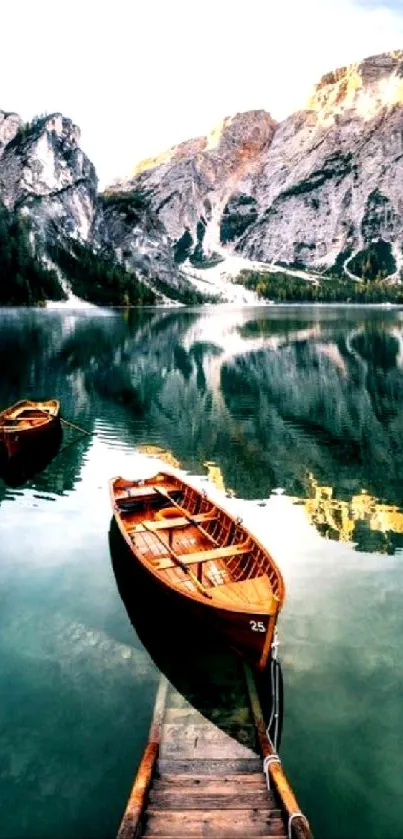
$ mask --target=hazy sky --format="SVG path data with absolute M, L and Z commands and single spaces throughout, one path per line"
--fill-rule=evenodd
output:
M 175 143 L 209 131 L 222 117 L 247 109 L 265 108 L 278 120 L 305 103 L 312 86 L 327 71 L 377 53 L 403 47 L 403 0 L 382 3 L 375 0 L 220 0 L 115 0 L 101 4 L 92 0 L 70 0 L 65 4 L 52 0 L 21 0 L 3 5 L 1 15 L 0 77 L 1 81 L 0 109 L 17 111 L 26 120 L 41 112 L 60 111 L 81 127 L 83 149 L 95 163 L 102 184 L 131 171 L 136 161 L 155 154 Z

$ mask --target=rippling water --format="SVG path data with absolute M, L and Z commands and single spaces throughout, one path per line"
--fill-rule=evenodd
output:
M 227 501 L 268 545 L 284 573 L 288 595 L 279 626 L 285 689 L 285 713 L 281 754 L 288 774 L 318 839 L 395 839 L 403 833 L 403 807 L 400 794 L 403 667 L 402 553 L 403 543 L 403 313 L 398 310 L 295 308 L 118 311 L 0 311 L 1 404 L 7 406 L 22 396 L 61 398 L 64 417 L 89 430 L 85 436 L 65 427 L 60 453 L 39 474 L 14 487 L 0 480 L 0 654 L 1 658 L 0 741 L 0 798 L 7 801 L 0 820 L 2 839 L 112 836 L 117 827 L 148 730 L 158 670 L 130 623 L 117 587 L 108 538 L 111 515 L 107 479 L 119 473 L 130 476 L 153 472 L 160 458 L 208 481 L 213 492 L 227 492 Z

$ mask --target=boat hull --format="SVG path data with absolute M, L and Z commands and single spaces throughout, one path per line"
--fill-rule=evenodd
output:
M 31 429 L 25 430 L 22 432 L 11 432 L 4 435 L 0 442 L 8 458 L 12 458 L 22 452 L 30 450 L 37 445 L 44 445 L 60 426 L 60 417 L 54 417 L 46 425 Z
M 144 511 L 131 512 L 132 498 L 148 498 L 154 493 L 158 502 L 159 494 L 152 482 L 156 481 L 157 486 L 170 477 L 165 474 L 149 480 L 148 486 L 118 478 L 111 481 L 110 486 L 115 522 L 129 549 L 131 562 L 142 572 L 150 591 L 150 619 L 157 597 L 164 602 L 164 612 L 181 618 L 183 635 L 195 622 L 222 639 L 243 656 L 257 669 L 265 669 L 270 653 L 278 616 L 284 597 L 284 587 L 280 572 L 266 550 L 241 523 L 233 518 L 205 495 L 182 479 L 177 479 L 179 492 L 181 487 L 199 496 L 198 500 L 209 512 L 198 514 L 204 524 L 197 530 L 196 519 L 186 513 L 187 508 L 177 504 L 152 512 L 146 500 Z M 205 580 L 211 581 L 209 562 L 215 563 L 228 556 L 232 563 L 227 572 L 225 565 L 220 568 L 227 576 L 212 583 L 213 588 L 206 588 Z M 169 533 L 185 525 L 184 536 L 173 541 Z M 232 575 L 237 554 L 247 556 L 243 566 L 239 562 L 235 570 L 235 581 Z M 256 578 L 250 577 L 251 555 L 256 558 Z M 165 569 L 180 566 L 179 582 L 176 574 L 164 574 Z M 186 559 L 189 564 L 194 563 L 188 577 L 182 573 Z M 215 524 L 207 534 L 208 521 L 216 523 L 223 535 L 221 541 Z M 207 575 L 201 570 L 200 561 L 207 564 Z M 191 532 L 186 533 L 186 519 L 187 515 Z M 233 541 L 227 542 L 230 525 Z M 166 501 L 174 501 L 168 492 Z M 186 517 L 178 520 L 181 511 Z M 166 538 L 160 537 L 163 529 Z M 159 555 L 166 556 L 159 562 Z
M 9 409 L 0 416 L 0 454 L 3 460 L 11 460 L 20 455 L 33 452 L 37 447 L 44 448 L 51 439 L 59 432 L 61 427 L 60 411 L 60 407 L 55 399 L 56 407 L 56 413 L 49 414 L 46 420 L 41 424 L 35 425 L 31 427 L 20 427 L 18 426 L 14 429 L 7 427 L 5 418 L 1 423 L 2 418 L 14 409 Z
M 32 445 L 26 445 L 18 450 L 16 454 L 11 457 L 0 449 L 0 476 L 9 487 L 17 487 L 21 486 L 37 474 L 45 469 L 59 452 L 62 440 L 63 433 L 61 424 L 55 424 L 52 430 L 49 431 L 43 444 L 39 445 L 33 441 Z
M 171 622 L 175 624 L 176 631 L 184 636 L 207 632 L 213 638 L 217 636 L 251 664 L 255 668 L 259 670 L 265 669 L 267 662 L 262 660 L 263 648 L 268 644 L 270 654 L 272 640 L 275 632 L 277 616 L 270 616 L 270 626 L 264 631 L 254 630 L 251 625 L 253 621 L 257 624 L 262 623 L 262 615 L 257 613 L 255 615 L 238 612 L 229 612 L 224 609 L 214 608 L 199 601 L 195 602 L 183 596 L 179 591 L 170 588 L 148 571 L 147 567 L 137 559 L 136 555 L 132 552 L 119 528 L 115 519 L 114 521 L 121 543 L 126 549 L 124 556 L 127 563 L 133 566 L 133 585 L 137 585 L 141 591 L 145 601 L 150 602 L 149 619 L 154 622 L 155 609 L 171 626 Z
M 269 625 L 263 623 L 261 614 L 246 614 L 241 611 L 228 611 L 217 607 L 212 608 L 206 603 L 198 602 L 194 603 L 182 597 L 179 592 L 167 588 L 149 574 L 150 585 L 159 587 L 159 595 L 165 599 L 167 607 L 181 615 L 183 622 L 183 633 L 194 620 L 202 627 L 207 628 L 210 633 L 217 634 L 222 638 L 237 652 L 248 660 L 253 667 L 263 670 L 266 665 L 266 658 L 263 658 L 264 648 L 267 644 L 270 651 L 276 625 L 276 616 L 268 617 Z M 260 626 L 265 627 L 262 631 L 256 627 Z

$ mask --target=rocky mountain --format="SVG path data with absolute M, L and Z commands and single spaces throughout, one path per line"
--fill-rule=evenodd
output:
M 86 247 L 90 255 L 97 255 L 103 266 L 106 262 L 127 271 L 128 282 L 132 276 L 143 282 L 147 290 L 154 287 L 159 298 L 171 297 L 187 300 L 192 292 L 192 283 L 180 274 L 174 260 L 171 245 L 163 224 L 138 194 L 121 196 L 98 195 L 98 181 L 94 166 L 80 147 L 80 130 L 71 120 L 58 113 L 36 117 L 27 125 L 17 115 L 0 112 L 0 199 L 7 210 L 27 220 L 35 253 L 45 264 L 58 271 L 63 292 L 70 293 L 74 264 L 66 278 L 65 270 L 68 260 L 58 257 L 65 251 L 69 257 L 82 259 L 82 246 Z M 121 303 L 127 298 L 123 293 Z M 119 302 L 113 297 L 109 302 Z
M 130 277 L 136 277 L 156 299 L 197 300 L 217 292 L 217 277 L 226 273 L 230 257 L 237 267 L 258 262 L 260 270 L 284 270 L 332 274 L 357 279 L 399 279 L 402 266 L 403 226 L 403 51 L 394 51 L 325 75 L 315 88 L 304 109 L 278 124 L 263 110 L 229 116 L 206 137 L 200 137 L 175 146 L 157 158 L 141 162 L 127 179 L 114 183 L 99 196 L 95 168 L 80 148 L 80 129 L 59 113 L 36 118 L 26 126 L 16 114 L 0 112 L 0 198 L 7 209 L 27 220 L 31 242 L 38 257 L 57 270 L 64 290 L 69 290 L 74 270 L 66 277 L 66 261 L 58 258 L 63 248 L 73 260 L 81 258 L 82 249 L 123 271 L 122 299 L 130 299 Z M 230 299 L 231 284 L 220 285 L 221 299 Z M 89 299 L 96 272 L 89 274 Z
M 53 222 L 59 235 L 73 236 L 87 242 L 90 236 L 97 202 L 97 179 L 94 166 L 79 147 L 80 131 L 71 121 L 58 114 L 35 118 L 29 125 L 24 125 L 17 115 L 0 112 L 0 196 L 7 208 L 21 213 L 31 219 L 35 233 L 45 239 Z
M 220 254 L 221 242 L 233 239 L 233 217 L 228 208 L 228 202 L 236 197 L 241 183 L 249 194 L 239 213 L 244 221 L 238 223 L 238 228 L 244 228 L 256 218 L 255 200 L 251 195 L 253 179 L 261 165 L 262 156 L 270 147 L 277 125 L 265 111 L 253 111 L 227 118 L 206 137 L 201 137 L 181 144 L 171 149 L 159 158 L 141 163 L 136 169 L 132 178 L 108 188 L 108 194 L 139 194 L 147 201 L 149 209 L 158 217 L 173 244 L 175 259 L 179 264 L 189 257 L 194 265 L 203 264 L 207 257 L 214 260 Z
M 374 241 L 382 240 L 390 244 L 395 263 L 391 262 L 391 273 L 402 265 L 403 196 L 401 187 L 403 172 L 403 51 L 368 59 L 361 64 L 339 70 L 324 77 L 316 87 L 305 111 L 294 115 L 278 126 L 272 144 L 263 157 L 251 192 L 258 204 L 258 219 L 246 230 L 237 243 L 237 249 L 245 255 L 259 259 L 298 263 L 320 270 L 332 266 L 343 258 L 364 251 Z
M 315 88 L 304 109 L 278 124 L 262 111 L 243 114 L 225 122 L 211 136 L 180 145 L 161 158 L 142 164 L 130 179 L 110 188 L 114 194 L 140 191 L 148 196 L 149 205 L 161 220 L 180 258 L 186 255 L 201 263 L 218 253 L 233 252 L 260 262 L 313 269 L 320 272 L 332 267 L 349 272 L 349 260 L 369 248 L 372 242 L 384 241 L 388 246 L 391 274 L 400 269 L 402 262 L 403 195 L 401 187 L 403 171 L 403 51 L 397 51 L 367 59 L 360 64 L 340 69 L 323 77 Z M 365 255 L 355 263 L 357 275 Z

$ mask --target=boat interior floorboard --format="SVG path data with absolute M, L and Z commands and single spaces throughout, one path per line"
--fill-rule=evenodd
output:
M 255 543 L 243 527 L 240 519 L 231 518 L 204 495 L 182 485 L 168 474 L 163 482 L 160 476 L 135 485 L 123 481 L 114 499 L 133 550 L 143 563 L 159 575 L 162 582 L 197 595 L 204 588 L 217 606 L 235 609 L 261 610 L 268 615 L 276 614 L 279 602 L 274 589 L 275 579 L 263 548 Z

